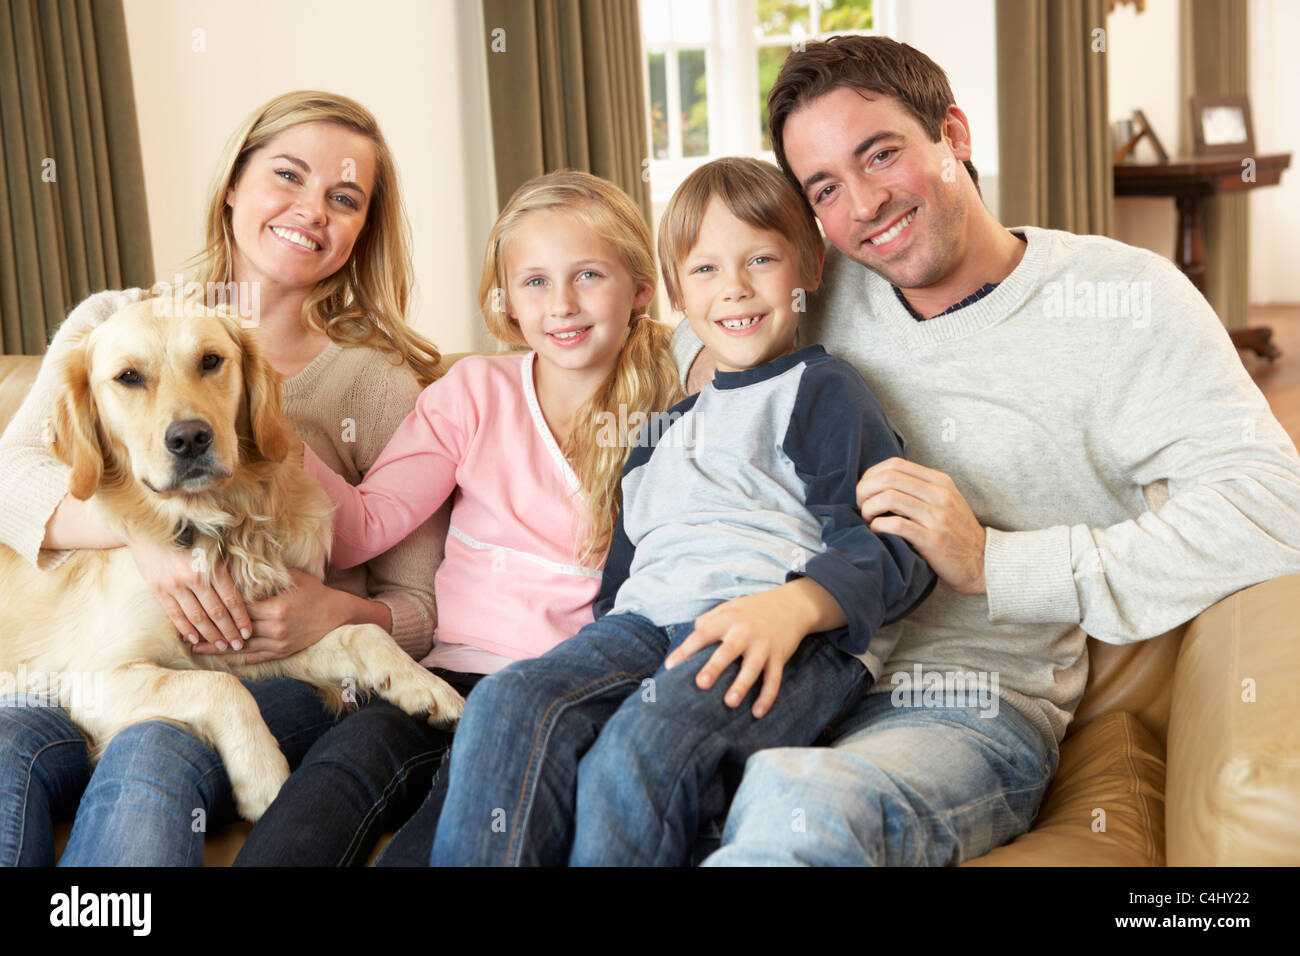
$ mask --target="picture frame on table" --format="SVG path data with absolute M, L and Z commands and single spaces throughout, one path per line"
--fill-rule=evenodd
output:
M 1196 96 L 1190 98 L 1191 126 L 1194 156 L 1245 155 L 1255 152 L 1254 132 L 1249 97 L 1242 95 L 1228 96 Z

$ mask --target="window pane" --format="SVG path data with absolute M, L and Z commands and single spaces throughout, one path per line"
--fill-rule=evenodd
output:
M 873 30 L 873 21 L 871 0 L 820 0 L 817 30 L 822 34 L 858 30 Z
M 699 0 L 672 0 L 671 6 L 673 38 L 677 44 L 708 43 L 711 39 L 711 17 L 713 4 L 699 2 Z M 651 0 L 651 2 L 663 3 L 663 0 Z
M 643 44 L 650 45 L 666 44 L 671 42 L 672 34 L 669 5 L 661 0 L 644 0 L 640 4 L 642 35 Z
M 683 50 L 678 52 L 678 66 L 680 86 L 680 99 L 682 114 L 682 157 L 708 155 L 709 146 L 706 55 L 704 50 Z
M 785 36 L 800 33 L 806 36 L 810 32 L 809 23 L 809 14 L 810 0 L 756 0 L 756 37 Z
M 763 150 L 772 150 L 772 145 L 770 137 L 767 102 L 771 89 L 790 50 L 786 45 L 759 47 L 758 57 L 759 110 Z
M 667 120 L 668 110 L 665 53 L 650 53 L 648 56 L 652 152 L 656 159 L 665 159 L 669 157 L 669 144 Z

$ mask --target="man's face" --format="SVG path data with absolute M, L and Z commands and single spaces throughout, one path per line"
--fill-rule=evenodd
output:
M 787 118 L 784 144 L 788 163 L 830 241 L 848 257 L 863 264 L 902 289 L 918 289 L 937 284 L 951 273 L 964 252 L 967 196 L 962 189 L 968 178 L 960 164 L 971 155 L 964 114 L 950 106 L 940 142 L 932 142 L 921 125 L 896 98 L 857 89 L 837 88 L 800 107 Z

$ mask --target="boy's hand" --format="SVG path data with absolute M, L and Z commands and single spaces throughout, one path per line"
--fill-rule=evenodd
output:
M 753 717 L 760 718 L 767 713 L 777 696 L 784 667 L 807 634 L 844 625 L 845 618 L 838 604 L 820 585 L 808 578 L 800 578 L 767 591 L 727 601 L 697 618 L 694 631 L 665 659 L 665 667 L 670 669 L 711 644 L 722 643 L 697 674 L 696 683 L 702 689 L 709 689 L 724 670 L 738 657 L 744 658 L 739 674 L 723 698 L 727 706 L 737 708 L 760 674 L 764 677 L 762 690 L 752 709 Z

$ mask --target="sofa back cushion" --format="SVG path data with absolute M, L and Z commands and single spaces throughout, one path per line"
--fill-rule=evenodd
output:
M 18 409 L 35 380 L 40 367 L 40 356 L 0 356 L 0 432 L 4 429 Z

